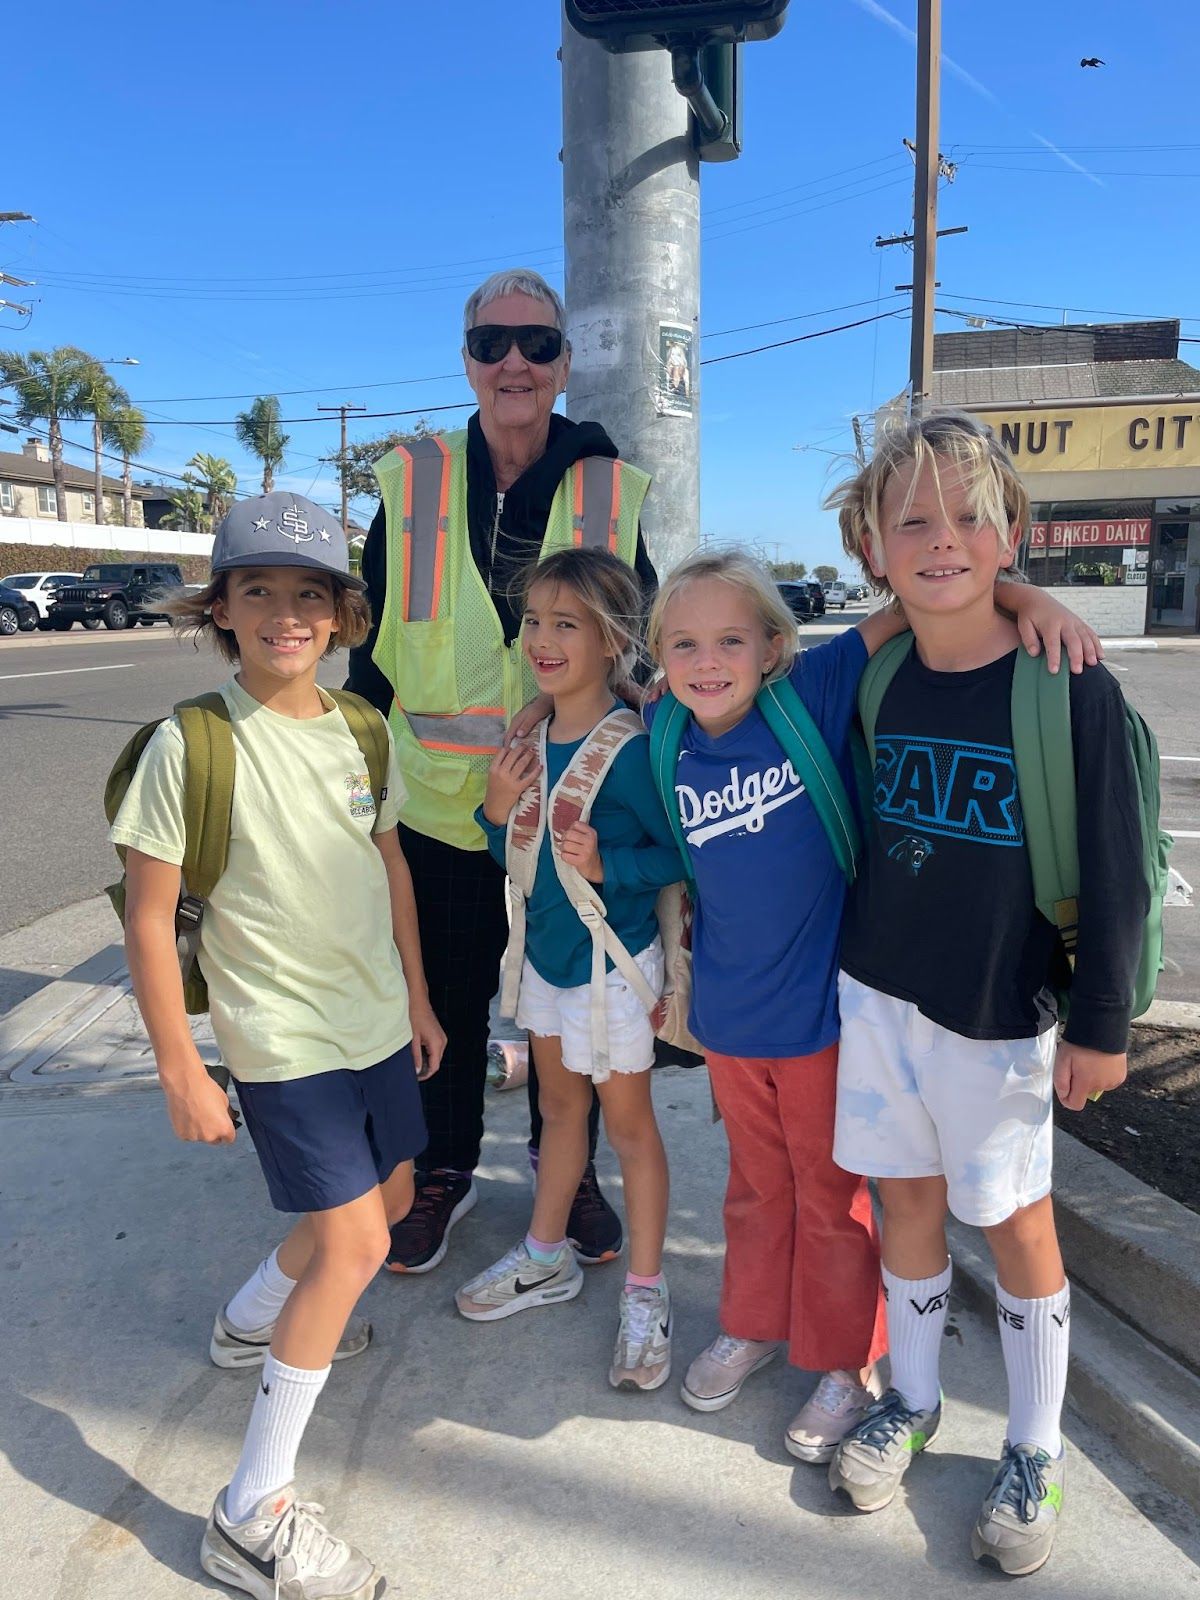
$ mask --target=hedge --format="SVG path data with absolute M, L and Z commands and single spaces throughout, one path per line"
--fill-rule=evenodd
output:
M 179 564 L 185 583 L 206 583 L 209 576 L 209 557 L 199 555 L 179 556 L 160 553 L 145 555 L 129 552 L 107 551 L 50 545 L 0 543 L 0 579 L 24 572 L 81 572 L 88 565 L 99 563 L 129 563 L 135 561 Z

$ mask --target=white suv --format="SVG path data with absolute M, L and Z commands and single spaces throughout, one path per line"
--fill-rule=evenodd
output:
M 80 581 L 80 573 L 32 572 L 5 578 L 4 582 L 10 586 L 21 591 L 26 599 L 37 608 L 39 622 L 46 622 L 58 588 L 63 585 L 73 584 Z

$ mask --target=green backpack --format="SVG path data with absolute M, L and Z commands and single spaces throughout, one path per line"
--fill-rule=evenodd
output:
M 1070 712 L 1070 674 L 1065 668 L 1051 675 L 1042 655 L 1034 657 L 1019 649 L 1014 667 L 1011 708 L 1014 761 L 1037 908 L 1059 931 L 1068 960 L 1073 967 L 1077 939 L 1080 874 L 1077 843 L 1076 785 Z M 1126 729 L 1138 790 L 1143 872 L 1150 896 L 1134 990 L 1132 1016 L 1139 1017 L 1150 1007 L 1163 963 L 1163 902 L 1168 882 L 1168 855 L 1174 839 L 1160 827 L 1160 763 L 1156 739 L 1140 714 L 1126 702 Z M 913 645 L 912 633 L 904 633 L 885 644 L 868 663 L 859 687 L 859 713 L 873 771 L 875 756 L 875 726 L 887 690 Z M 1069 994 L 1060 995 L 1060 1016 L 1067 1017 Z
M 827 835 L 836 864 L 849 883 L 854 881 L 861 848 L 861 834 L 856 814 L 829 748 L 796 690 L 786 678 L 765 684 L 756 697 L 756 704 L 806 790 Z M 683 735 L 691 713 L 668 691 L 659 703 L 650 732 L 650 756 L 654 780 L 683 858 L 686 878 L 691 888 L 691 866 L 675 791 L 675 777 Z
M 197 961 L 204 908 L 225 868 L 229 849 L 234 780 L 235 754 L 228 708 L 220 692 L 211 692 L 175 705 L 185 745 L 185 778 L 183 802 L 185 845 L 180 898 L 176 913 L 176 930 L 186 1013 L 196 1016 L 208 1012 L 208 989 Z M 377 813 L 386 791 L 389 751 L 387 728 L 381 715 L 364 699 L 346 691 L 326 691 L 340 710 L 366 762 Z M 110 772 L 104 792 L 104 811 L 110 825 L 115 819 L 142 754 L 164 718 L 144 725 L 127 743 Z M 123 869 L 121 879 L 106 890 L 121 922 L 125 923 L 126 877 Z M 127 849 L 118 844 L 117 852 L 124 870 Z

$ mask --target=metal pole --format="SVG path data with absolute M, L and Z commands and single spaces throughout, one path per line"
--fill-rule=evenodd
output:
M 365 405 L 359 404 L 343 403 L 335 406 L 318 405 L 316 410 L 326 412 L 337 412 L 340 416 L 340 433 L 339 474 L 341 489 L 341 522 L 343 533 L 346 533 L 348 518 L 348 501 L 346 471 L 347 439 L 347 412 L 365 410 Z
M 568 329 L 573 349 L 566 411 L 573 420 L 596 419 L 609 431 L 623 459 L 653 475 L 642 521 L 653 560 L 664 574 L 697 545 L 699 534 L 699 167 L 688 136 L 688 105 L 672 84 L 670 53 L 659 49 L 616 56 L 575 32 L 564 20 L 562 45 L 564 206 Z
M 914 261 L 910 361 L 910 408 L 913 416 L 920 416 L 930 392 L 933 366 L 933 324 L 936 257 L 941 28 L 941 0 L 918 0 L 917 55 L 917 113 L 914 206 Z

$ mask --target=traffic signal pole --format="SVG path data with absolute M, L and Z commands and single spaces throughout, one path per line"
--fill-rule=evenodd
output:
M 697 546 L 699 535 L 699 317 L 700 223 L 699 162 L 689 136 L 688 105 L 673 84 L 671 56 L 665 49 L 613 54 L 564 23 L 562 40 L 564 211 L 568 332 L 572 345 L 572 364 L 566 399 L 569 418 L 600 421 L 612 437 L 623 459 L 653 475 L 642 521 L 653 561 L 663 574 Z

